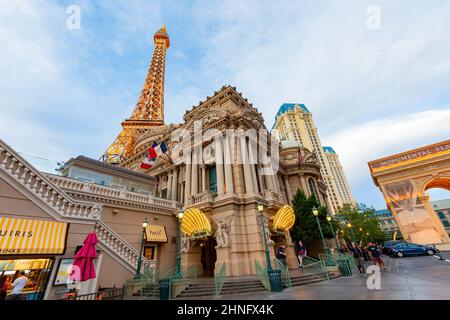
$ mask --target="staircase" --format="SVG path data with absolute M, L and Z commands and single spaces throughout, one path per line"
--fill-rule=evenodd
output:
M 261 281 L 254 276 L 247 276 L 243 277 L 227 277 L 221 291 L 221 296 L 226 295 L 259 292 L 267 292 Z M 176 299 L 182 299 L 200 297 L 211 296 L 215 296 L 215 285 L 214 278 L 200 278 L 191 283 L 188 287 L 177 296 Z M 305 274 L 300 270 L 291 270 L 291 283 L 292 287 L 319 282 L 327 280 L 327 277 L 325 272 L 312 275 L 313 274 Z M 336 273 L 329 273 L 328 278 L 333 279 L 339 277 L 340 275 Z
M 221 295 L 237 294 L 241 293 L 260 292 L 264 292 L 265 288 L 259 280 L 252 276 L 247 277 L 236 277 L 226 278 L 221 291 Z M 183 291 L 176 297 L 179 299 L 194 297 L 211 296 L 215 296 L 215 283 L 214 278 L 200 278 L 194 281 Z
M 328 278 L 326 272 L 319 273 L 315 274 L 308 274 L 304 273 L 302 270 L 290 270 L 291 280 L 291 285 L 292 287 L 304 285 L 314 283 L 325 281 L 329 279 L 334 279 L 340 277 L 340 273 L 329 272 L 328 270 Z
M 18 190 L 26 195 L 45 212 L 51 216 L 57 221 L 81 224 L 92 225 L 97 234 L 99 242 L 99 246 L 106 251 L 118 262 L 131 272 L 135 272 L 140 253 L 135 249 L 108 226 L 101 221 L 102 205 L 95 203 L 87 202 L 74 199 L 65 192 L 46 176 L 37 170 L 29 163 L 8 145 L 0 139 L 0 177 L 12 185 L 18 186 Z M 142 257 L 142 269 L 144 270 L 151 267 L 150 262 L 144 257 Z

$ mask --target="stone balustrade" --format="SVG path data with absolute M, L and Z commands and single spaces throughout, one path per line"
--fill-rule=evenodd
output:
M 100 219 L 102 206 L 90 203 L 86 203 L 81 201 L 75 201 L 58 188 L 40 172 L 36 170 L 0 139 L 0 169 L 6 173 L 13 179 L 40 198 L 41 198 L 54 210 L 60 215 L 66 218 L 94 220 Z
M 123 239 L 116 233 L 101 221 L 97 221 L 95 225 L 95 231 L 100 242 L 106 246 L 110 251 L 110 253 L 117 256 L 121 259 L 126 263 L 127 267 L 131 272 L 135 272 L 137 267 L 139 256 L 139 252 Z M 155 267 L 154 263 L 142 256 L 142 268 L 141 272 L 148 268 L 153 268 Z
M 119 199 L 145 204 L 149 204 L 160 207 L 173 209 L 178 207 L 177 202 L 170 200 L 155 197 L 151 195 L 147 195 L 114 188 L 90 183 L 56 175 L 51 174 L 47 174 L 48 179 L 61 188 L 66 190 L 91 193 L 104 197 Z

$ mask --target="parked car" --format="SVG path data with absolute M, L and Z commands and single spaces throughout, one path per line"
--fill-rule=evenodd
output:
M 393 245 L 392 250 L 391 248 L 390 255 L 393 257 L 399 257 L 399 258 L 407 256 L 426 255 L 427 255 L 431 256 L 439 252 L 438 251 L 435 247 L 405 242 Z
M 405 241 L 401 240 L 388 240 L 390 241 L 386 241 L 383 243 L 382 252 L 383 254 L 390 255 L 392 250 L 393 246 L 398 244 L 405 243 Z

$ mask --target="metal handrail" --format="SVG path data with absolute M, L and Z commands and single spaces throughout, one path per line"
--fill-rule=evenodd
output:
M 324 262 L 326 267 L 333 267 L 337 266 L 337 264 L 335 256 L 328 254 L 319 254 L 319 260 Z
M 267 291 L 271 292 L 271 288 L 267 270 L 256 260 L 255 261 L 256 277 L 259 279 Z
M 221 265 L 221 266 L 218 273 L 215 273 L 215 292 L 216 296 L 219 296 L 224 284 L 226 276 L 226 262 L 224 261 Z
M 328 281 L 329 279 L 328 271 L 327 269 L 324 261 L 321 261 L 311 257 L 306 256 L 308 257 L 303 258 L 303 263 L 304 267 L 303 269 L 306 274 L 310 274 L 315 275 L 325 273 Z
M 79 295 L 74 294 L 72 295 L 67 295 L 63 298 L 58 300 L 104 300 L 123 299 L 124 293 L 124 292 L 123 288 L 110 288 L 112 289 L 108 289 L 92 293 Z
M 290 288 L 292 287 L 290 274 L 287 266 L 278 259 L 276 258 L 274 258 L 274 262 L 276 269 L 280 269 L 281 271 L 281 277 L 282 283 L 286 288 Z

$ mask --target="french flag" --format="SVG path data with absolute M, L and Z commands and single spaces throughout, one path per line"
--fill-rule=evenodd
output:
M 154 142 L 151 147 L 147 150 L 146 155 L 142 161 L 140 167 L 143 169 L 148 169 L 152 167 L 155 163 L 156 160 L 158 156 L 167 152 L 167 147 L 165 143 L 160 144 L 160 145 L 156 142 Z

